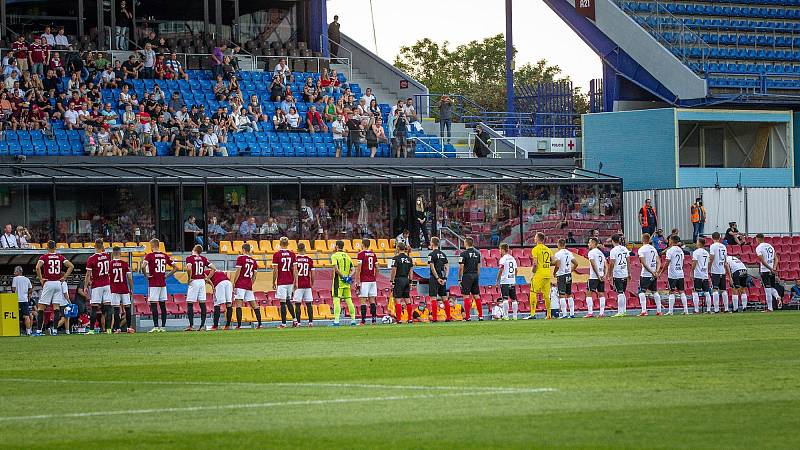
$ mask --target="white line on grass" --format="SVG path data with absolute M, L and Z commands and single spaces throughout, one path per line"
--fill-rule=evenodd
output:
M 67 418 L 77 418 L 139 414 L 149 414 L 228 410 L 249 409 L 263 409 L 288 406 L 301 406 L 373 402 L 416 400 L 488 395 L 500 395 L 518 393 L 540 393 L 556 391 L 550 388 L 540 388 L 520 391 L 501 389 L 494 391 L 461 392 L 407 396 L 403 395 L 374 397 L 324 399 L 242 404 L 213 405 L 186 407 L 158 408 L 126 410 L 101 411 L 74 413 L 0 417 L 0 422 L 27 420 L 45 420 Z
M 227 388 L 232 386 L 237 387 L 318 387 L 341 388 L 386 389 L 402 390 L 441 391 L 502 392 L 515 393 L 542 392 L 542 389 L 555 390 L 547 388 L 503 387 L 450 386 L 395 385 L 378 384 L 303 382 L 270 382 L 266 383 L 248 382 L 214 382 L 192 381 L 168 381 L 146 380 L 76 380 L 59 379 L 53 380 L 17 378 L 0 378 L 0 382 L 21 382 L 75 384 L 99 384 L 122 385 L 156 385 L 179 386 L 218 386 Z

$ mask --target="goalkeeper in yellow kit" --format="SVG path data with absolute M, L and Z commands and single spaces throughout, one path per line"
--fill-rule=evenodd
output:
M 530 297 L 531 313 L 531 318 L 535 318 L 536 309 L 539 296 L 540 295 L 546 311 L 546 318 L 551 319 L 552 315 L 549 303 L 549 296 L 551 284 L 551 253 L 549 248 L 544 244 L 545 238 L 544 234 L 540 232 L 535 235 L 536 246 L 531 250 L 533 265 L 533 277 L 531 283 Z

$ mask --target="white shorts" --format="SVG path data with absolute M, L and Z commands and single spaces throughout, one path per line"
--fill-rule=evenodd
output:
M 164 285 L 164 287 L 149 287 L 148 292 L 148 302 L 165 302 L 167 299 L 167 289 Z
M 126 306 L 131 304 L 130 294 L 125 294 L 111 293 L 111 306 L 120 306 L 120 304 Z
M 59 281 L 53 280 L 55 281 L 46 281 L 42 288 L 39 300 L 39 304 L 46 305 L 59 305 L 63 304 L 63 298 L 62 283 Z
M 293 285 L 278 285 L 276 291 L 276 298 L 282 302 L 284 302 L 288 299 L 292 298 Z
M 110 304 L 112 300 L 111 295 L 110 286 L 101 286 L 103 287 L 91 288 L 91 295 L 90 304 L 94 305 L 97 304 Z
M 304 302 L 313 302 L 312 292 L 312 288 L 299 288 L 294 291 L 293 302 L 297 303 Z
M 235 300 L 242 300 L 248 302 L 254 302 L 255 300 L 254 294 L 252 290 L 248 290 L 241 288 L 235 288 Z
M 362 282 L 360 286 L 359 297 L 362 298 L 373 297 L 377 297 L 377 282 Z
M 232 304 L 233 287 L 230 280 L 223 280 L 215 287 L 214 300 L 214 306 L 218 306 L 224 304 Z
M 187 303 L 195 303 L 199 302 L 204 303 L 206 300 L 206 283 L 204 279 L 194 279 L 189 282 L 188 289 L 186 299 Z

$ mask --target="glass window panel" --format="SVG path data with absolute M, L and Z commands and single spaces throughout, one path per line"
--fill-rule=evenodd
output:
M 208 187 L 208 205 L 210 246 L 212 251 L 217 251 L 219 241 L 228 240 L 251 239 L 255 240 L 266 239 L 270 240 L 279 238 L 283 232 L 280 226 L 275 233 L 270 233 L 272 221 L 269 220 L 269 187 L 264 185 L 216 185 Z M 254 235 L 248 235 L 243 223 L 250 220 L 252 218 L 258 230 Z M 245 234 L 240 233 L 245 230 Z
M 280 227 L 290 239 L 299 239 L 300 235 L 298 201 L 298 195 L 299 185 L 291 184 L 293 185 L 270 185 L 270 201 L 268 213 L 273 217 Z
M 26 223 L 25 215 L 26 211 L 25 205 L 26 195 L 24 186 L 1 185 L 0 188 L 0 218 L 2 218 L 2 223 L 0 223 L 0 235 L 4 232 L 2 228 L 7 224 L 11 224 L 12 228 L 12 232 L 16 233 L 16 227 L 21 226 L 28 230 L 22 234 L 26 240 L 30 240 L 30 225 Z M 31 242 L 39 242 L 37 239 Z M 48 229 L 50 224 L 47 224 Z
M 56 240 L 62 242 L 89 242 L 100 237 L 108 242 L 145 241 L 154 237 L 154 220 L 150 186 L 137 186 L 85 186 L 65 188 L 57 190 L 56 213 Z M 32 196 L 31 211 L 40 211 L 45 205 L 35 205 Z M 46 212 L 49 217 L 49 200 Z
M 474 238 L 476 247 L 496 247 L 501 242 L 512 244 L 520 244 L 517 192 L 516 185 L 478 184 L 465 184 L 437 186 L 437 218 L 439 226 L 443 226 L 462 236 L 469 236 Z
M 389 237 L 388 199 L 388 186 L 340 184 L 336 185 L 303 185 L 303 198 L 301 199 L 300 216 L 303 223 L 303 236 L 307 239 L 350 239 L 369 238 L 376 239 Z

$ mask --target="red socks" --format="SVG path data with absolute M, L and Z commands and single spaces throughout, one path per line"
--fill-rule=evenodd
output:
M 437 322 L 438 320 L 438 300 L 436 299 L 432 299 L 431 306 L 431 321 L 433 322 Z
M 477 311 L 478 317 L 481 318 L 483 317 L 482 312 L 482 305 L 480 297 L 475 299 L 475 304 Z
M 408 317 L 407 323 L 408 322 L 409 323 L 413 322 L 413 305 L 409 303 L 409 304 L 406 305 L 406 310 Z
M 447 321 L 451 320 L 451 315 L 450 304 L 449 300 L 446 300 L 443 302 L 444 304 L 446 319 Z
M 395 303 L 395 307 L 396 319 L 397 323 L 399 323 L 401 322 L 402 314 L 402 305 L 398 303 Z
M 464 319 L 466 320 L 470 320 L 471 307 L 472 305 L 471 299 L 468 298 L 464 298 Z

